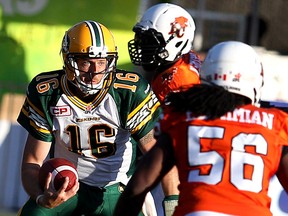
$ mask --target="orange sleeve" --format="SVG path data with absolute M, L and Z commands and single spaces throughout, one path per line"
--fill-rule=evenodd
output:
M 152 82 L 152 86 L 153 90 L 157 96 L 160 101 L 160 103 L 163 103 L 165 97 L 168 93 L 185 89 L 194 85 L 195 84 L 199 84 L 200 80 L 198 72 L 195 68 L 190 65 L 189 65 L 183 61 L 182 61 L 177 64 L 163 72 L 158 75 Z

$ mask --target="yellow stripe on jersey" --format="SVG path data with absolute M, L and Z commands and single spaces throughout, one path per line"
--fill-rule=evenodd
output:
M 35 112 L 36 113 L 42 117 L 43 118 L 45 118 L 45 114 L 34 105 L 29 99 L 28 97 L 27 100 L 27 101 L 29 105 Z M 27 115 L 28 117 L 28 114 Z
M 152 92 L 151 92 L 140 105 L 139 105 L 128 115 L 127 124 L 128 128 L 131 129 L 131 133 L 133 133 L 137 131 L 138 130 L 150 120 L 151 120 L 153 115 L 156 110 L 160 105 L 160 103 L 157 99 L 156 95 Z
M 85 110 L 85 106 L 86 107 L 90 104 L 85 103 L 77 98 L 77 96 L 76 96 L 72 93 L 73 92 L 69 90 L 68 84 L 68 80 L 65 74 L 61 79 L 61 85 L 63 90 L 65 94 L 68 98 L 73 104 L 81 109 Z
M 21 109 L 21 111 L 27 118 L 29 115 L 28 111 L 24 108 L 24 105 Z
M 131 134 L 132 134 L 141 129 L 143 125 L 144 125 L 149 121 L 151 120 L 153 114 L 160 105 L 160 102 L 158 102 L 151 108 L 151 112 L 150 115 L 149 115 L 142 121 L 141 122 L 137 127 L 132 130 L 131 129 Z
M 110 85 L 112 81 L 112 73 L 111 74 L 110 72 L 109 77 L 107 80 L 104 80 L 103 87 L 103 89 L 101 89 L 93 101 L 89 103 L 86 103 L 81 100 L 75 95 L 74 95 L 72 91 L 69 90 L 68 83 L 67 84 L 68 80 L 65 75 L 64 77 L 63 75 L 61 82 L 62 88 L 64 91 L 69 100 L 76 106 L 81 109 L 85 111 L 88 108 L 86 107 L 91 107 L 89 108 L 93 109 L 98 106 L 108 91 L 110 89 L 106 86 L 110 86 Z
M 34 123 L 31 119 L 30 121 L 30 125 L 36 130 L 42 133 L 49 134 L 51 134 L 51 131 L 48 130 L 40 127 L 35 124 L 35 121 Z
M 128 116 L 128 120 L 130 120 L 138 111 L 139 113 L 140 108 L 141 110 L 145 104 L 150 100 L 151 100 L 152 91 L 151 93 L 150 91 L 150 93 L 145 99 L 145 100 L 140 103 Z

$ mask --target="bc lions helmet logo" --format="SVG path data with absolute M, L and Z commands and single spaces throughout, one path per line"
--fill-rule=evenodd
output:
M 175 35 L 179 38 L 181 38 L 184 34 L 185 29 L 187 26 L 186 22 L 187 24 L 188 19 L 182 16 L 180 17 L 175 18 L 175 21 L 171 23 L 171 29 L 169 33 L 170 34 Z

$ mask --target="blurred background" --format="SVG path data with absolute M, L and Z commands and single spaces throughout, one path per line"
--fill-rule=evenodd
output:
M 23 147 L 27 134 L 16 122 L 16 119 L 24 99 L 26 87 L 30 80 L 38 73 L 62 68 L 62 60 L 59 54 L 62 38 L 66 30 L 79 21 L 91 19 L 102 23 L 113 32 L 119 52 L 118 68 L 135 71 L 147 75 L 139 68 L 133 66 L 130 62 L 127 47 L 128 41 L 133 38 L 132 28 L 139 18 L 148 7 L 160 2 L 168 2 L 178 4 L 187 10 L 193 16 L 196 26 L 194 48 L 203 60 L 208 49 L 216 43 L 227 40 L 236 40 L 245 42 L 253 46 L 262 58 L 265 77 L 262 99 L 267 100 L 288 101 L 288 47 L 288 0 L 282 0 L 176 0 L 172 1 L 142 0 L 72 0 L 68 1 L 60 0 L 0 0 L 0 171 L 0 215 L 14 215 L 27 199 L 27 195 L 23 189 L 21 184 L 19 171 Z M 288 215 L 287 196 L 280 185 L 274 178 L 269 193 L 273 199 L 271 209 L 275 215 Z

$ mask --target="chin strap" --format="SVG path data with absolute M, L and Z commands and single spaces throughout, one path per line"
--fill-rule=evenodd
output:
M 162 204 L 163 206 L 165 216 L 172 216 L 177 205 L 178 205 L 178 201 L 179 195 L 169 195 L 171 196 L 166 196 L 163 200 Z

